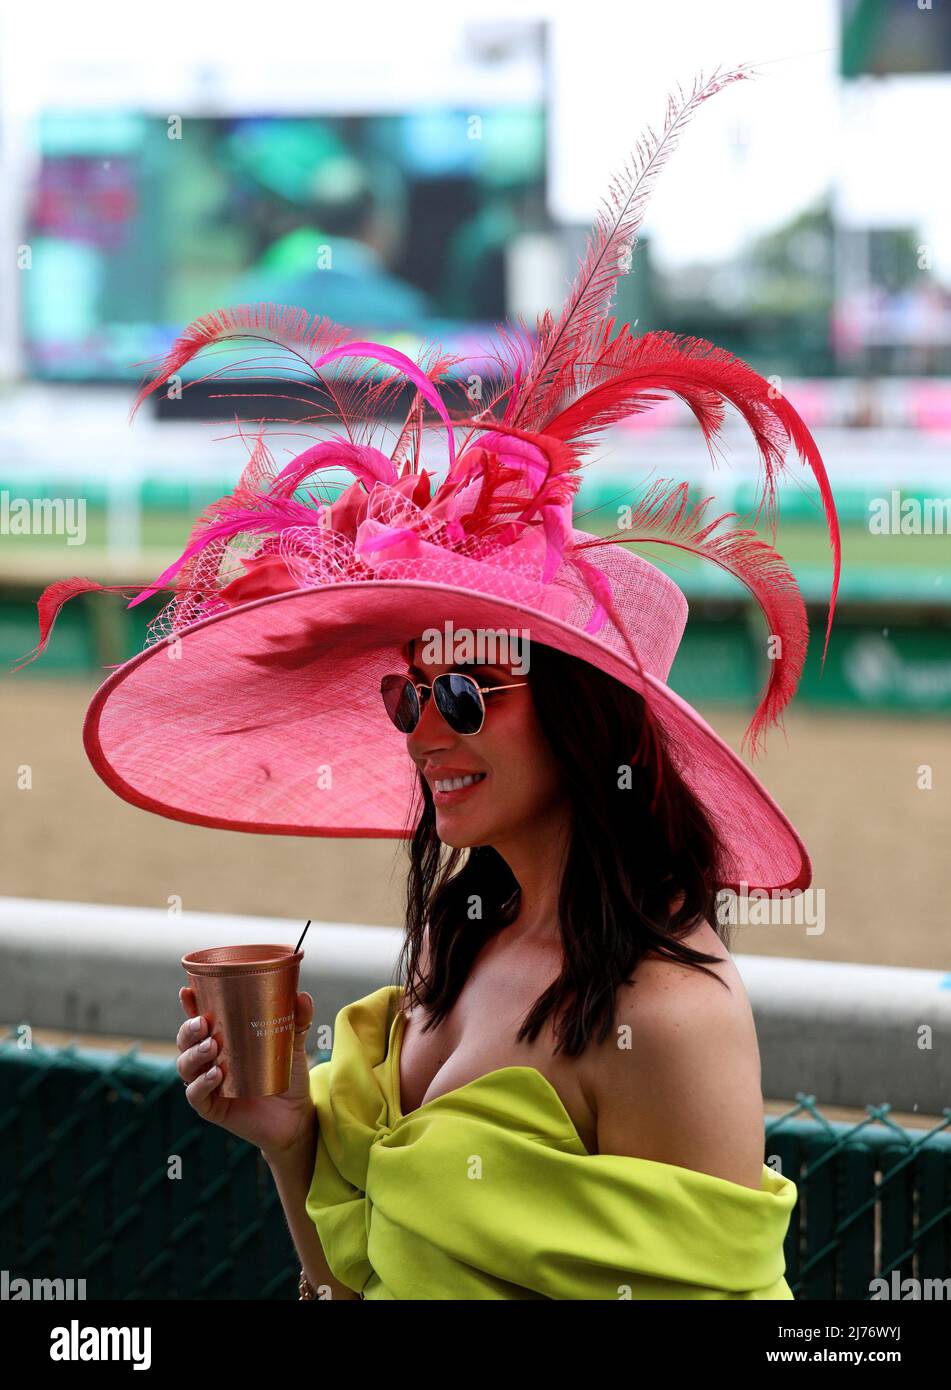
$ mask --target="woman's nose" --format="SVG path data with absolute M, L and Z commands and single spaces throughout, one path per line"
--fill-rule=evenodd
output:
M 430 691 L 420 695 L 421 711 L 419 720 L 415 728 L 407 737 L 407 748 L 418 755 L 430 750 L 444 747 L 451 743 L 455 736 L 452 730 L 440 712 Z

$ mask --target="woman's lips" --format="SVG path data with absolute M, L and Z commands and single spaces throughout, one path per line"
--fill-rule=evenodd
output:
M 478 780 L 464 787 L 449 791 L 441 791 L 433 788 L 433 794 L 434 804 L 438 807 L 446 807 L 454 805 L 474 792 L 487 781 L 488 773 Z

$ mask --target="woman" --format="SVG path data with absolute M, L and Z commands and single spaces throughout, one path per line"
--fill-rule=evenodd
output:
M 635 691 L 541 643 L 533 649 L 528 684 L 518 681 L 511 664 L 471 669 L 486 692 L 487 722 L 471 740 L 454 733 L 430 700 L 406 744 L 424 788 L 425 808 L 412 844 L 406 974 L 440 981 L 423 991 L 421 1020 L 404 1026 L 401 1037 L 403 1114 L 487 1069 L 523 1062 L 541 1069 L 559 1092 L 588 1152 L 628 1152 L 618 1121 L 634 1126 L 640 1156 L 661 1158 L 662 1141 L 632 1108 L 632 1053 L 618 1046 L 619 1019 L 636 1022 L 635 990 L 628 977 L 639 966 L 637 1001 L 673 976 L 691 980 L 676 997 L 706 1006 L 733 1026 L 733 1035 L 720 1031 L 715 1044 L 737 1054 L 719 1059 L 754 1081 L 758 1063 L 749 1007 L 738 975 L 714 928 L 718 841 L 702 808 L 665 758 L 662 810 L 652 815 L 648 806 L 653 770 L 639 767 L 636 786 L 622 782 L 617 770 L 641 735 L 642 701 Z M 752 1132 L 737 1136 L 736 1116 L 723 1113 L 707 1138 L 691 1135 L 692 1165 L 758 1189 L 762 1165 L 762 1098 L 748 1084 L 736 1100 L 751 1099 L 756 1113 Z M 426 682 L 448 669 L 416 657 L 409 674 Z M 444 777 L 471 770 L 481 779 L 467 789 L 445 791 Z M 499 1028 L 501 1011 L 524 1025 Z M 453 847 L 447 863 L 440 867 L 439 845 Z M 699 979 L 697 961 L 719 966 Z M 555 1013 L 566 1009 L 564 1030 L 555 1031 Z M 574 710 L 598 712 L 579 722 Z M 456 873 L 466 847 L 476 848 Z M 701 1151 L 718 1138 L 720 1152 Z M 475 921 L 468 904 L 481 905 Z
M 271 1166 L 302 1263 L 301 1287 L 343 1298 L 788 1298 L 782 1250 L 796 1185 L 763 1164 L 758 1052 L 748 1003 L 717 926 L 720 891 L 806 889 L 812 866 L 800 836 L 744 762 L 667 682 L 688 616 L 686 598 L 667 575 L 623 543 L 672 546 L 713 562 L 747 586 L 768 621 L 768 679 L 747 733 L 750 749 L 794 696 L 808 648 L 808 620 L 796 580 L 772 544 L 689 501 L 689 484 L 657 480 L 605 538 L 576 528 L 572 505 L 597 433 L 673 393 L 692 409 L 712 446 L 728 400 L 751 428 L 764 472 L 758 516 L 775 521 L 776 484 L 790 443 L 817 479 L 835 556 L 827 645 L 839 576 L 840 536 L 829 480 L 809 430 L 776 386 L 713 344 L 656 331 L 636 337 L 608 315 L 617 276 L 626 268 L 651 184 L 698 104 L 745 73 L 742 69 L 697 83 L 615 183 L 560 315 L 540 314 L 535 342 L 503 333 L 494 386 L 470 375 L 461 411 L 444 404 L 452 358 L 407 355 L 285 306 L 240 306 L 200 317 L 176 341 L 133 408 L 205 350 L 247 336 L 287 352 L 305 419 L 344 423 L 279 469 L 260 437 L 236 488 L 200 516 L 184 553 L 128 606 L 170 588 L 144 650 L 109 675 L 87 709 L 83 743 L 98 774 L 127 802 L 183 822 L 253 833 L 410 838 L 412 855 L 402 977 L 338 1012 L 331 1059 L 309 1068 L 305 1047 L 314 1001 L 300 994 L 292 1085 L 286 1095 L 234 1102 L 215 1093 L 226 1064 L 186 989 L 178 1066 L 195 1110 L 258 1146 Z M 529 638 L 524 681 L 512 662 L 480 669 L 479 639 L 513 630 Z M 79 577 L 49 586 L 39 601 L 41 651 L 60 605 L 75 593 L 109 587 Z M 389 453 L 367 442 L 367 431 L 394 414 L 405 382 L 413 392 Z M 449 464 L 435 492 L 421 460 L 434 427 Z M 349 471 L 354 483 L 326 502 L 312 492 L 325 468 Z M 432 642 L 456 626 L 476 656 Z M 457 771 L 481 778 L 465 786 L 443 785 Z M 246 371 L 266 376 L 258 349 Z
M 767 1174 L 764 1199 L 763 1110 L 755 1029 L 743 984 L 715 927 L 720 844 L 711 821 L 663 752 L 662 802 L 649 810 L 655 767 L 637 767 L 633 781 L 617 774 L 642 733 L 643 701 L 637 693 L 594 668 L 541 644 L 532 646 L 527 681 L 508 662 L 486 667 L 427 662 L 416 642 L 407 675 L 425 687 L 418 722 L 391 700 L 390 709 L 411 724 L 405 747 L 419 774 L 425 807 L 412 841 L 405 953 L 421 999 L 401 1012 L 394 1106 L 402 1118 L 507 1071 L 515 1102 L 534 1071 L 588 1155 L 620 1155 L 702 1173 L 757 1193 L 755 1262 L 770 1252 L 779 1259 L 794 1187 Z M 335 1205 L 332 1190 L 322 1208 L 317 1182 L 316 1118 L 303 1043 L 314 1005 L 306 992 L 298 1000 L 299 1034 L 290 1093 L 251 1102 L 219 1100 L 218 1043 L 201 1050 L 188 1023 L 178 1033 L 179 1069 L 197 1113 L 257 1144 L 272 1168 L 307 1281 L 327 1297 L 360 1296 L 333 1274 L 315 1229 Z M 552 1183 L 549 1225 L 534 1231 L 526 1214 L 509 1229 L 509 1257 L 484 1270 L 465 1296 L 533 1297 L 553 1275 L 539 1272 L 538 1245 L 551 1242 L 550 1224 L 573 1188 L 545 1170 L 535 1143 L 509 1188 Z M 451 671 L 466 672 L 484 690 L 485 723 L 471 736 L 452 729 L 429 693 L 434 678 Z M 630 1268 L 613 1271 L 620 1298 L 633 1283 L 636 1296 L 701 1296 L 688 1279 L 652 1280 Z M 781 1276 L 763 1292 L 706 1287 L 703 1296 L 791 1297 Z M 332 1220 L 327 1227 L 335 1264 L 351 1273 L 346 1236 Z M 604 1284 L 578 1273 L 572 1297 L 604 1296 Z M 413 1276 L 415 1298 L 440 1296 L 423 1274 Z M 661 1246 L 653 1261 L 670 1269 L 670 1253 Z M 465 1250 L 468 1283 L 479 1253 Z M 439 1123 L 449 1128 L 460 1118 L 444 1108 Z M 721 1257 L 737 1266 L 737 1252 L 722 1243 Z M 190 990 L 181 991 L 186 1013 L 196 1012 Z M 501 1123 L 488 1105 L 482 1117 L 489 1126 Z M 403 1265 L 396 1249 L 384 1259 Z

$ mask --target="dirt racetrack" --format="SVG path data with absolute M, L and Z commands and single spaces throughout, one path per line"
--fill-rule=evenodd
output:
M 81 741 L 82 716 L 95 687 L 93 681 L 10 681 L 3 681 L 4 776 L 0 812 L 2 895 L 162 907 L 176 894 L 185 909 L 347 922 L 400 925 L 405 855 L 401 842 L 260 836 L 188 826 L 136 809 L 111 793 L 88 765 Z M 947 872 L 951 854 L 951 723 L 945 720 L 821 713 L 795 707 L 786 714 L 787 744 L 780 729 L 769 732 L 766 757 L 752 766 L 803 836 L 814 861 L 814 888 L 822 890 L 822 932 L 809 934 L 805 924 L 746 925 L 735 929 L 734 951 L 951 970 L 951 911 Z M 737 748 L 749 713 L 702 707 L 702 714 Z M 18 789 L 19 768 L 31 768 L 32 789 Z M 919 767 L 930 766 L 932 788 L 919 790 Z

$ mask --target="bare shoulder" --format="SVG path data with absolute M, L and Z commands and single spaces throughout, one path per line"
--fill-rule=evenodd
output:
M 732 1010 L 741 1016 L 750 1012 L 749 1001 L 742 979 L 728 950 L 709 923 L 703 922 L 681 939 L 681 943 L 715 959 L 692 965 L 654 952 L 643 958 L 630 982 L 622 986 L 618 993 L 618 1001 L 627 1013 L 638 1011 L 645 1021 L 655 1015 L 667 1015 L 671 1007 L 686 1009 L 695 1005 L 713 1008 L 718 999 L 728 1014 Z
M 626 1036 L 646 1047 L 668 1046 L 680 1038 L 687 1046 L 730 1041 L 749 1041 L 755 1048 L 755 1027 L 748 995 L 734 963 L 727 956 L 717 963 L 707 962 L 690 965 L 674 960 L 650 957 L 641 961 L 631 981 L 618 988 L 615 1004 L 615 1029 L 617 1037 Z
M 656 956 L 646 957 L 616 995 L 614 1027 L 603 1044 L 590 1048 L 585 1078 L 596 1103 L 599 1152 L 625 1154 L 694 1169 L 754 1188 L 760 1185 L 764 1158 L 763 1113 L 759 1054 L 751 1008 L 738 971 L 712 928 L 690 935 L 688 945 L 722 958 L 706 966 L 716 978 L 698 968 Z

